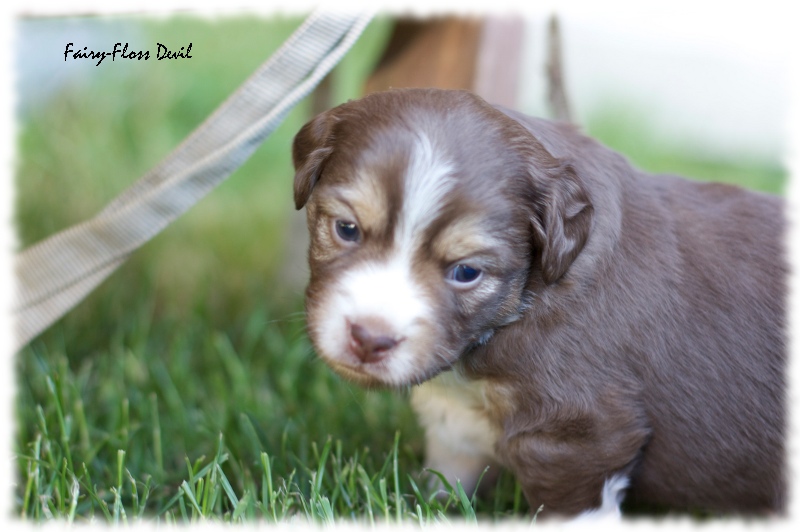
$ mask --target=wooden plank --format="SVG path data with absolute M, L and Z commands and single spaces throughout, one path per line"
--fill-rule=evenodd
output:
M 525 25 L 523 19 L 516 17 L 487 17 L 483 24 L 481 39 L 477 61 L 476 73 L 472 90 L 491 103 L 503 105 L 512 108 L 516 108 L 519 89 L 520 75 L 525 32 Z
M 447 17 L 422 20 L 403 19 L 398 20 L 387 48 L 374 73 L 367 81 L 366 93 L 394 88 L 407 87 L 435 87 L 449 89 L 472 89 L 474 82 L 476 62 L 481 32 L 481 21 L 477 19 Z
M 514 107 L 516 103 L 524 32 L 524 24 L 521 18 L 511 17 L 464 18 L 453 16 L 428 19 L 399 19 L 385 51 L 374 72 L 367 82 L 365 89 L 367 93 L 393 88 L 412 87 L 434 87 L 448 89 L 469 89 L 492 102 Z

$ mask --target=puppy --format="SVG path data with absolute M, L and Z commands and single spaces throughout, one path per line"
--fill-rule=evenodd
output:
M 631 167 L 624 158 L 568 127 L 495 107 L 465 91 L 414 89 L 376 93 L 325 112 L 303 126 L 293 143 L 295 207 L 306 207 L 311 240 L 309 255 L 311 275 L 306 302 L 309 335 L 319 355 L 342 376 L 367 386 L 413 387 L 412 402 L 426 431 L 427 465 L 461 481 L 469 493 L 487 464 L 506 466 L 516 475 L 532 508 L 543 507 L 543 515 L 577 516 L 606 511 L 618 514 L 621 497 L 664 508 L 746 514 L 779 514 L 784 508 L 785 365 L 784 326 L 785 266 L 781 243 L 784 229 L 780 199 L 730 186 L 645 174 Z

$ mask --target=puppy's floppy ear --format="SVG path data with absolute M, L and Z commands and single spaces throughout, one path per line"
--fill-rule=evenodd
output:
M 331 110 L 319 115 L 304 125 L 294 138 L 292 150 L 293 162 L 296 172 L 294 180 L 294 198 L 296 209 L 300 209 L 306 204 L 312 191 L 318 180 L 325 162 L 327 158 L 333 150 L 331 145 L 332 139 L 332 127 L 335 120 Z
M 537 211 L 532 221 L 535 243 L 540 251 L 542 276 L 545 283 L 552 284 L 562 277 L 583 248 L 590 232 L 594 210 L 588 195 L 571 164 L 563 164 L 547 169 L 546 174 L 536 179 L 538 191 L 535 202 Z

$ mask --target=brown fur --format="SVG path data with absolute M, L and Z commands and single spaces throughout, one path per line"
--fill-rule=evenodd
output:
M 599 505 L 603 482 L 618 472 L 632 476 L 628 498 L 678 509 L 700 508 L 733 513 L 783 512 L 784 506 L 785 371 L 784 308 L 786 269 L 781 242 L 785 230 L 780 199 L 726 185 L 691 182 L 677 177 L 647 175 L 631 167 L 623 158 L 571 128 L 491 106 L 463 91 L 399 90 L 367 96 L 318 116 L 298 133 L 294 146 L 296 207 L 309 206 L 311 280 L 307 302 L 312 340 L 318 345 L 314 324 L 329 288 L 341 271 L 388 253 L 403 194 L 400 182 L 414 130 L 426 132 L 436 148 L 456 162 L 459 184 L 434 222 L 428 226 L 414 260 L 414 270 L 435 305 L 437 318 L 419 345 L 434 352 L 419 352 L 418 382 L 454 366 L 471 378 L 482 379 L 495 388 L 495 421 L 502 432 L 495 453 L 518 478 L 533 508 L 543 504 L 547 513 L 574 514 Z M 332 194 L 356 187 L 381 197 L 356 211 L 368 234 L 363 246 L 343 251 L 330 241 L 330 217 L 322 214 Z M 451 293 L 442 287 L 441 272 L 451 249 L 477 245 L 487 246 L 485 267 L 499 287 L 490 294 Z M 473 236 L 462 230 L 446 231 L 458 221 L 479 234 Z M 342 372 L 368 385 L 377 383 L 348 369 Z

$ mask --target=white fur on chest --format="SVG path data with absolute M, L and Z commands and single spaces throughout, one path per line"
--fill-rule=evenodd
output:
M 501 427 L 497 412 L 502 410 L 501 405 L 492 404 L 489 395 L 498 400 L 508 401 L 510 395 L 482 380 L 469 381 L 455 370 L 444 373 L 412 390 L 411 403 L 426 434 L 426 467 L 441 472 L 453 487 L 460 481 L 466 493 L 471 495 L 486 467 L 490 467 L 483 481 L 489 484 L 499 471 L 501 461 L 497 454 L 496 443 L 501 434 Z M 620 505 L 629 479 L 623 475 L 616 475 L 607 479 L 603 487 L 601 508 L 586 511 L 569 522 L 579 524 L 602 522 L 618 522 L 621 517 Z
M 453 486 L 459 480 L 467 493 L 471 493 L 486 466 L 492 466 L 492 477 L 498 470 L 495 448 L 495 444 L 500 434 L 499 426 L 492 422 L 490 415 L 492 409 L 487 397 L 487 383 L 481 380 L 469 381 L 454 371 L 449 371 L 413 389 L 411 403 L 426 434 L 426 467 L 441 472 Z

